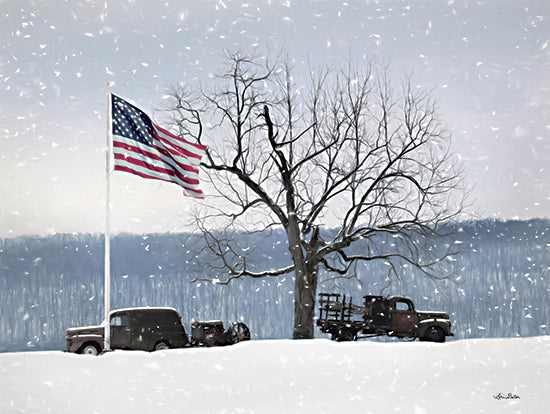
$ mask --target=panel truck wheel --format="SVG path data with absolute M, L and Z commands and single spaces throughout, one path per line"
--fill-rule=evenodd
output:
M 91 355 L 95 356 L 99 355 L 100 351 L 100 348 L 98 344 L 91 342 L 87 343 L 86 343 L 80 348 L 80 353 L 86 355 Z
M 438 342 L 440 343 L 445 342 L 445 334 L 443 330 L 439 327 L 435 326 L 430 326 L 426 331 L 424 335 L 423 340 L 433 342 Z
M 161 341 L 157 343 L 154 348 L 154 351 L 158 351 L 163 350 L 170 349 L 169 343 L 168 345 L 165 341 Z

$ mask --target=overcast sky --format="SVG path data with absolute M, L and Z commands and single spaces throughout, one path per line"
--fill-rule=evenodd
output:
M 440 1 L 342 1 L 336 0 L 166 1 L 142 0 L 112 1 L 38 1 L 0 0 L 0 237 L 58 232 L 104 232 L 105 208 L 106 82 L 111 82 L 113 92 L 130 100 L 161 123 L 159 112 L 167 84 L 182 81 L 194 87 L 219 69 L 224 48 L 264 51 L 286 49 L 298 72 L 307 70 L 307 61 L 319 64 L 372 56 L 391 61 L 392 74 L 398 79 L 411 72 L 417 85 L 432 90 L 454 140 L 454 148 L 463 160 L 468 181 L 474 185 L 472 210 L 482 217 L 515 218 L 550 217 L 550 0 Z M 135 232 L 181 231 L 193 199 L 185 198 L 178 186 L 141 179 L 119 172 L 112 174 L 112 230 Z

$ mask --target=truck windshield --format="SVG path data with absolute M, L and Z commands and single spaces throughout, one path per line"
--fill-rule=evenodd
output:
M 111 319 L 111 326 L 127 326 L 128 324 L 128 316 L 124 315 L 120 315 L 116 316 L 113 316 Z

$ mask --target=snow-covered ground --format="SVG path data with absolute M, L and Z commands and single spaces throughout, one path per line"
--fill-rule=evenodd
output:
M 167 350 L 154 353 L 119 351 L 96 357 L 53 352 L 0 353 L 0 413 L 7 413 L 321 413 L 550 413 L 550 336 L 543 337 L 508 339 L 480 339 L 453 341 L 442 344 L 411 342 L 376 342 L 336 343 L 323 339 L 298 341 L 284 340 L 253 341 L 224 348 Z

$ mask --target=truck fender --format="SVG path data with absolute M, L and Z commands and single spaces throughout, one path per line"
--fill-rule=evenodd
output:
M 416 329 L 416 337 L 423 338 L 426 332 L 429 328 L 434 326 L 442 329 L 446 336 L 451 336 L 450 327 L 450 323 L 448 320 L 428 319 L 419 322 Z

